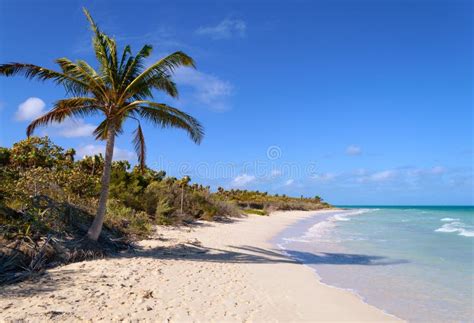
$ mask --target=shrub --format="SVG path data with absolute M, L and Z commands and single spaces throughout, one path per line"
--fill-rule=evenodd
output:
M 243 209 L 243 212 L 247 214 L 254 214 L 263 216 L 267 216 L 268 214 L 265 210 L 255 209 Z
M 152 231 L 152 225 L 149 216 L 144 212 L 135 210 L 124 205 L 120 202 L 110 198 L 107 205 L 107 215 L 105 221 L 106 224 L 113 228 L 119 228 L 121 231 L 130 236 L 140 238 L 147 237 Z

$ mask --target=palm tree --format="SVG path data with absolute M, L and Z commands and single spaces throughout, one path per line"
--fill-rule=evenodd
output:
M 102 177 L 100 197 L 96 215 L 87 235 L 91 240 L 97 241 L 101 231 L 106 211 L 115 138 L 122 133 L 125 121 L 130 119 L 137 123 L 133 141 L 141 169 L 145 167 L 146 148 L 140 118 L 160 127 L 177 127 L 185 130 L 193 141 L 199 144 L 204 134 L 202 126 L 195 118 L 171 106 L 153 101 L 153 90 L 163 91 L 172 97 L 178 97 L 177 88 L 171 77 L 176 69 L 181 66 L 195 67 L 193 59 L 184 53 L 179 51 L 165 57 L 145 68 L 145 60 L 152 53 L 152 45 L 146 45 L 133 57 L 130 46 L 126 46 L 119 56 L 115 40 L 102 32 L 92 18 L 88 11 L 83 9 L 93 31 L 93 47 L 99 67 L 97 70 L 83 60 L 72 61 L 66 58 L 60 58 L 55 61 L 59 66 L 60 72 L 31 64 L 13 63 L 0 65 L 0 75 L 9 76 L 22 75 L 29 79 L 50 80 L 65 87 L 68 98 L 57 101 L 49 112 L 31 122 L 27 129 L 27 134 L 29 138 L 37 127 L 55 122 L 61 122 L 70 117 L 83 117 L 93 115 L 101 115 L 103 119 L 94 132 L 96 139 L 106 141 L 105 157 Z
M 179 182 L 179 184 L 181 187 L 181 205 L 180 210 L 181 214 L 183 214 L 184 196 L 185 187 L 188 185 L 191 180 L 192 179 L 188 176 L 184 176 Z

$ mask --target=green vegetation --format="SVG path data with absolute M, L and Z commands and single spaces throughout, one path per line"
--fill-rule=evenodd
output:
M 76 161 L 74 149 L 66 150 L 52 143 L 48 137 L 31 137 L 14 144 L 12 148 L 0 148 L 0 236 L 0 282 L 14 281 L 52 265 L 98 257 L 124 249 L 130 248 L 130 242 L 150 236 L 156 224 L 169 225 L 188 225 L 197 220 L 213 221 L 226 217 L 236 217 L 243 213 L 250 214 L 267 215 L 274 210 L 313 210 L 330 207 L 319 198 L 296 198 L 269 194 L 256 191 L 218 189 L 213 194 L 209 188 L 193 183 L 187 175 L 181 179 L 166 176 L 165 171 L 157 171 L 147 168 L 133 167 L 126 161 L 116 161 L 111 164 L 110 197 L 107 204 L 107 216 L 97 244 L 88 239 L 84 239 L 92 222 L 101 195 L 101 180 L 104 162 L 102 155 L 90 156 Z
M 265 210 L 253 209 L 243 209 L 243 212 L 246 214 L 254 214 L 263 216 L 267 216 L 268 214 Z
M 215 194 L 216 198 L 234 203 L 246 213 L 250 213 L 264 215 L 277 210 L 315 210 L 332 207 L 327 203 L 322 201 L 322 199 L 318 196 L 311 198 L 301 196 L 300 198 L 290 197 L 283 195 L 271 195 L 265 192 L 242 190 L 226 190 L 221 187 L 220 186 Z
M 152 46 L 147 44 L 134 56 L 129 45 L 125 46 L 120 55 L 115 40 L 101 31 L 86 9 L 83 9 L 93 32 L 93 46 L 99 68 L 95 69 L 85 61 L 81 60 L 74 62 L 66 58 L 56 59 L 60 72 L 31 64 L 13 63 L 0 65 L 0 75 L 7 76 L 22 75 L 29 79 L 50 80 L 64 87 L 69 97 L 56 102 L 52 110 L 32 122 L 27 129 L 28 138 L 37 127 L 61 122 L 70 117 L 79 116 L 100 115 L 103 119 L 94 132 L 96 139 L 106 141 L 105 157 L 101 163 L 102 170 L 101 187 L 96 215 L 86 235 L 95 242 L 99 237 L 106 214 L 115 138 L 122 133 L 125 122 L 129 120 L 137 123 L 133 141 L 137 153 L 141 171 L 145 171 L 146 146 L 140 120 L 145 120 L 158 127 L 174 127 L 184 129 L 195 143 L 200 143 L 204 133 L 202 127 L 196 119 L 181 111 L 165 104 L 152 101 L 154 89 L 173 97 L 178 97 L 178 91 L 171 77 L 175 69 L 182 66 L 194 67 L 194 60 L 184 53 L 179 51 L 165 57 L 145 68 L 145 59 L 152 54 Z M 29 175 L 42 177 L 46 182 L 52 180 L 40 171 Z M 25 160 L 17 161 L 26 165 L 31 157 L 25 155 Z M 7 158 L 5 151 L 0 153 L 0 160 Z M 42 164 L 48 165 L 52 161 L 42 160 Z M 34 172 L 38 171 L 35 167 Z
M 207 188 L 196 184 L 190 185 L 190 178 L 178 179 L 166 176 L 165 172 L 137 167 L 131 168 L 129 163 L 125 161 L 112 162 L 110 184 L 110 198 L 107 205 L 107 215 L 98 244 L 92 245 L 84 237 L 93 220 L 100 196 L 101 187 L 100 182 L 104 161 L 101 155 L 75 161 L 74 150 L 65 150 L 51 142 L 48 137 L 31 137 L 13 145 L 12 149 L 4 148 L 0 149 L 0 224 L 0 279 L 10 280 L 22 268 L 30 268 L 33 261 L 40 253 L 45 266 L 49 264 L 66 262 L 100 256 L 105 253 L 129 247 L 128 242 L 148 236 L 152 232 L 154 224 L 179 224 L 190 223 L 196 220 L 213 220 L 219 217 L 238 216 L 240 213 L 236 206 L 216 198 Z

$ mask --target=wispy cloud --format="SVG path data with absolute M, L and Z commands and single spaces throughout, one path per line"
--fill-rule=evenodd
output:
M 229 97 L 234 93 L 234 87 L 230 82 L 222 80 L 217 77 L 216 76 L 192 69 L 186 68 L 181 68 L 176 71 L 174 78 L 177 84 L 191 87 L 193 91 L 192 95 L 196 101 L 207 106 L 212 109 L 218 111 L 224 111 L 230 109 L 230 104 L 228 101 Z
M 231 184 L 234 187 L 243 187 L 247 186 L 247 185 L 255 182 L 256 181 L 256 177 L 252 175 L 246 174 L 236 176 L 232 181 Z
M 369 180 L 377 182 L 382 182 L 390 180 L 394 178 L 396 174 L 397 173 L 393 170 L 386 170 L 384 171 L 376 172 L 368 177 Z
M 281 170 L 277 169 L 272 169 L 270 173 L 270 177 L 272 178 L 279 177 L 284 173 Z
M 351 145 L 346 148 L 346 154 L 352 156 L 360 155 L 362 152 L 362 150 L 360 146 L 355 145 Z
M 446 168 L 442 166 L 434 166 L 430 168 L 408 168 L 407 170 L 407 174 L 413 177 L 416 176 L 422 176 L 437 175 L 441 175 L 447 172 Z
M 436 166 L 432 168 L 431 168 L 430 172 L 433 174 L 437 174 L 436 175 L 445 173 L 446 172 L 446 168 L 442 166 Z
M 448 169 L 443 166 L 426 167 L 403 167 L 372 172 L 365 170 L 358 170 L 347 175 L 345 179 L 354 180 L 359 183 L 385 183 L 389 182 L 408 183 L 414 183 L 426 180 L 432 180 L 438 177 L 441 181 L 444 175 L 448 175 L 450 173 Z
M 169 26 L 163 26 L 163 25 L 146 32 L 136 34 L 124 33 L 124 29 L 117 26 L 107 29 L 102 25 L 103 30 L 114 35 L 120 49 L 122 50 L 124 45 L 128 44 L 132 46 L 132 51 L 136 54 L 145 44 L 149 44 L 153 46 L 153 54 L 148 61 L 155 61 L 162 56 L 167 55 L 179 50 L 190 53 L 194 56 L 200 56 L 205 55 L 209 52 L 207 49 L 192 45 L 182 40 L 182 33 L 178 30 L 176 30 Z M 84 34 L 74 47 L 74 53 L 80 55 L 93 55 L 93 49 L 90 34 Z
M 81 158 L 87 156 L 91 156 L 100 154 L 105 155 L 105 145 L 98 145 L 90 144 L 88 145 L 82 146 L 77 149 L 77 155 Z M 116 147 L 114 149 L 114 153 L 113 160 L 121 160 L 136 161 L 136 155 L 134 152 Z
M 57 130 L 57 135 L 63 137 L 70 138 L 81 137 L 85 137 L 92 136 L 93 132 L 97 126 L 93 124 L 87 123 L 82 119 L 74 120 L 76 119 L 65 119 L 62 123 L 58 124 L 54 124 L 54 126 Z
M 346 177 L 349 181 L 353 180 L 358 183 L 380 183 L 387 182 L 392 180 L 400 173 L 396 170 L 389 169 L 391 170 L 383 170 L 379 171 L 371 172 L 364 170 L 357 170 L 356 172 L 352 172 L 352 174 L 348 174 Z
M 200 27 L 196 30 L 196 34 L 201 35 L 208 36 L 215 40 L 225 39 L 229 39 L 234 37 L 238 37 L 242 38 L 246 36 L 247 25 L 245 21 L 237 19 L 230 19 L 226 18 L 215 26 L 204 26 Z
M 86 123 L 84 119 L 67 118 L 60 123 L 54 122 L 45 127 L 41 129 L 40 134 L 42 136 L 53 136 L 69 138 L 89 137 L 93 135 L 93 131 L 95 130 L 97 126 L 90 123 Z
M 333 173 L 322 173 L 320 174 L 314 174 L 312 177 L 312 179 L 320 182 L 328 182 L 333 180 L 337 178 L 336 177 L 337 175 Z
M 96 126 L 92 124 L 87 123 L 82 119 L 78 119 L 66 118 L 62 123 L 52 123 L 48 129 L 43 129 L 42 135 L 55 135 L 68 138 L 83 137 L 91 136 Z M 18 109 L 15 114 L 15 119 L 18 121 L 31 121 L 43 115 L 47 112 L 45 108 L 46 106 L 45 102 L 41 99 L 36 97 L 30 97 L 18 106 Z
M 291 186 L 295 183 L 294 179 L 289 179 L 285 181 L 284 186 Z
M 45 113 L 44 109 L 46 105 L 42 99 L 35 97 L 31 97 L 19 105 L 14 118 L 18 121 L 31 121 L 35 119 Z

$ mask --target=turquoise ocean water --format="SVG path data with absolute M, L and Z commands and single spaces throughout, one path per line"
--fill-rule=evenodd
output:
M 474 316 L 474 207 L 400 207 L 371 207 L 351 207 L 336 213 L 329 213 L 306 219 L 288 228 L 274 239 L 274 243 L 288 254 L 314 269 L 323 282 L 329 285 L 350 290 L 358 295 L 365 301 L 393 315 L 410 321 L 423 322 L 474 322 Z

